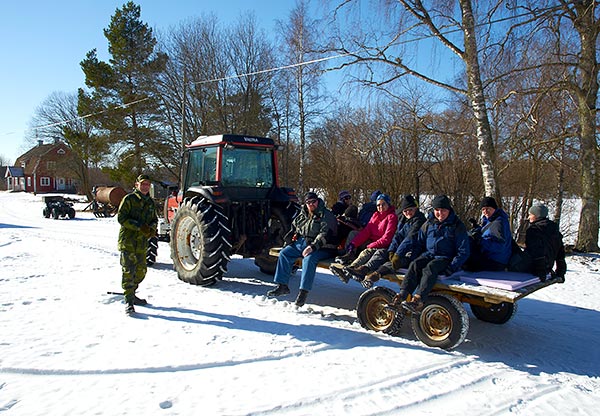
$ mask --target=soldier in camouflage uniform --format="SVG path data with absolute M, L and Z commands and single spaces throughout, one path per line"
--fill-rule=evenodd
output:
M 148 239 L 156 235 L 158 221 L 154 202 L 149 194 L 151 183 L 149 176 L 143 174 L 138 176 L 135 185 L 135 190 L 124 197 L 120 204 L 118 212 L 118 221 L 121 226 L 118 241 L 118 248 L 121 253 L 120 258 L 120 263 L 122 267 L 122 284 L 126 305 L 126 313 L 131 314 L 135 312 L 134 305 L 145 305 L 147 300 L 138 298 L 135 293 L 139 285 L 145 277 L 147 269 L 146 260 L 146 254 L 148 247 Z

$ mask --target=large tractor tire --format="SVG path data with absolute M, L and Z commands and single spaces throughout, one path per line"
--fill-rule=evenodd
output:
M 191 198 L 186 198 L 181 204 L 173 220 L 171 227 L 171 257 L 179 279 L 190 284 L 205 286 L 214 284 L 218 280 L 220 280 L 227 269 L 227 264 L 230 259 L 231 244 L 229 238 L 231 232 L 227 227 L 227 218 L 223 213 L 221 207 L 212 203 L 206 199 L 200 196 Z
M 294 203 L 290 203 L 288 207 L 284 208 L 277 207 L 273 207 L 271 213 L 271 218 L 269 219 L 268 240 L 265 248 L 261 254 L 255 256 L 255 265 L 258 266 L 261 272 L 271 275 L 275 274 L 277 263 L 277 257 L 269 255 L 269 249 L 273 247 L 280 247 L 284 245 L 284 238 L 290 229 L 293 219 L 299 211 L 299 206 Z
M 488 307 L 481 306 L 470 304 L 471 311 L 476 318 L 482 321 L 495 324 L 503 324 L 509 321 L 513 317 L 517 310 L 517 303 L 502 302 L 501 303 L 492 305 Z
M 424 308 L 420 314 L 411 316 L 411 320 L 413 332 L 418 339 L 425 344 L 432 347 L 438 347 L 446 350 L 450 350 L 456 347 L 464 341 L 468 332 L 469 326 L 469 319 L 466 311 L 463 305 L 454 297 L 450 295 L 442 293 L 430 293 L 424 303 Z
M 148 241 L 148 248 L 146 254 L 146 262 L 147 266 L 152 266 L 156 261 L 157 256 L 158 252 L 158 237 L 154 236 L 156 237 L 151 237 Z
M 391 303 L 396 293 L 391 289 L 381 286 L 376 286 L 362 293 L 357 304 L 357 314 L 358 320 L 362 327 L 366 329 L 385 333 L 394 336 L 398 336 L 402 326 L 404 317 L 404 313 L 398 313 L 385 308 L 385 306 Z

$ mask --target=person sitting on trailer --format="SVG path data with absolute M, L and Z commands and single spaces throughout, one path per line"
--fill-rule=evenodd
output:
M 365 288 L 369 288 L 384 275 L 394 273 L 400 269 L 404 269 L 408 267 L 410 263 L 421 254 L 421 247 L 418 241 L 418 234 L 421 227 L 426 221 L 425 215 L 419 209 L 416 201 L 412 195 L 405 195 L 402 200 L 400 208 L 403 215 L 398 224 L 397 230 L 391 243 L 387 250 L 387 255 L 375 270 L 371 269 L 364 279 L 357 278 Z
M 394 298 L 391 304 L 386 306 L 390 309 L 398 312 L 405 310 L 415 314 L 420 314 L 425 302 L 437 279 L 440 274 L 450 275 L 459 270 L 465 262 L 469 256 L 469 241 L 466 227 L 454 212 L 449 199 L 446 195 L 438 195 L 432 200 L 433 213 L 427 220 L 420 230 L 418 240 L 424 251 L 421 255 L 410 263 L 408 270 L 402 282 L 400 291 Z M 410 300 L 406 299 L 412 295 Z
M 480 203 L 480 207 L 482 215 L 480 224 L 476 224 L 469 233 L 470 241 L 470 256 L 463 268 L 469 271 L 479 271 L 483 270 L 498 271 L 502 271 L 506 270 L 508 264 L 512 253 L 512 237 L 509 220 L 508 216 L 505 211 L 498 207 L 496 200 L 492 197 L 484 197 Z
M 371 218 L 368 224 L 352 239 L 348 245 L 348 252 L 344 255 L 336 258 L 334 262 L 342 264 L 342 268 L 333 266 L 329 269 L 345 283 L 349 281 L 351 273 L 363 277 L 367 272 L 380 265 L 382 260 L 385 261 L 385 254 L 392 241 L 395 231 L 397 227 L 398 219 L 395 208 L 391 203 L 391 198 L 386 194 L 380 194 L 376 201 L 377 211 Z
M 525 253 L 530 257 L 532 265 L 531 269 L 531 273 L 537 276 L 541 281 L 545 281 L 547 274 L 558 277 L 558 282 L 563 283 L 567 269 L 565 258 L 565 250 L 563 242 L 563 237 L 556 223 L 547 218 L 548 214 L 548 208 L 542 204 L 535 204 L 529 210 L 529 225 L 526 231 L 525 246 Z M 553 269 L 556 263 L 556 270 Z
M 307 192 L 304 197 L 304 204 L 300 212 L 293 220 L 291 229 L 285 239 L 289 243 L 281 250 L 278 259 L 274 278 L 274 282 L 278 284 L 276 288 L 267 292 L 267 296 L 272 297 L 284 296 L 290 293 L 288 284 L 297 259 L 302 258 L 302 273 L 300 281 L 300 288 L 295 303 L 299 308 L 305 304 L 309 291 L 312 289 L 315 277 L 317 264 L 328 257 L 333 257 L 337 251 L 336 239 L 337 229 L 337 220 L 325 206 L 324 202 L 313 192 Z

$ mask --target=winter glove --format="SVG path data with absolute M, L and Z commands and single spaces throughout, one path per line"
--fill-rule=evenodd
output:
M 470 232 L 469 230 L 469 235 L 473 240 L 475 243 L 479 243 L 482 237 L 482 235 L 481 228 L 479 227 L 475 228 L 473 228 Z
M 401 268 L 402 266 L 402 257 L 399 255 L 395 253 L 394 253 L 391 260 L 392 266 L 394 270 L 397 270 Z
M 150 226 L 146 224 L 145 224 L 140 227 L 140 231 L 147 239 L 151 238 L 155 236 L 155 230 Z
M 388 258 L 390 262 L 392 262 L 395 254 L 395 253 L 391 251 L 389 252 L 388 253 Z

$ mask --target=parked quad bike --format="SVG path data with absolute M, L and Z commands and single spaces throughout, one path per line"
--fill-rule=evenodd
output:
M 72 219 L 75 217 L 76 213 L 72 203 L 65 201 L 62 196 L 44 196 L 43 200 L 46 204 L 43 209 L 43 216 L 46 218 L 50 218 L 57 219 L 61 218 Z
M 263 272 L 274 273 L 276 260 L 268 251 L 271 247 L 283 245 L 283 238 L 290 228 L 292 219 L 299 211 L 296 194 L 292 189 L 279 186 L 277 175 L 277 147 L 272 139 L 251 136 L 219 135 L 199 138 L 189 145 L 184 155 L 182 170 L 183 183 L 178 196 L 180 202 L 171 223 L 159 225 L 159 230 L 167 230 L 174 267 L 180 280 L 195 285 L 211 285 L 222 278 L 232 254 L 255 258 L 255 263 Z

